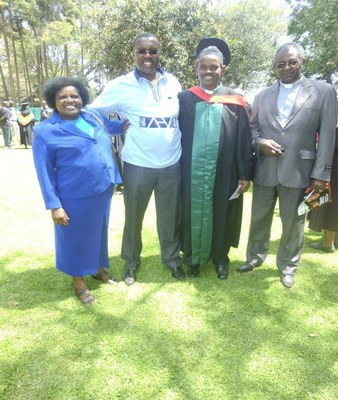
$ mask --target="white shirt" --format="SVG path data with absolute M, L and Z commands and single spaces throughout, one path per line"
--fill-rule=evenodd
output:
M 182 87 L 174 76 L 159 70 L 160 77 L 157 83 L 156 87 L 148 80 L 139 76 L 135 70 L 109 82 L 101 93 L 88 108 L 94 109 L 106 116 L 115 112 L 123 119 L 127 119 L 131 124 L 126 134 L 125 142 L 122 152 L 122 160 L 133 165 L 152 168 L 164 168 L 175 164 L 180 160 L 181 152 L 181 133 L 178 126 L 178 119 L 179 105 L 177 96 Z
M 277 105 L 279 117 L 279 121 L 282 127 L 284 127 L 288 121 L 294 105 L 297 95 L 303 79 L 302 77 L 295 82 L 290 84 L 286 84 L 280 81 L 278 97 L 277 101 Z

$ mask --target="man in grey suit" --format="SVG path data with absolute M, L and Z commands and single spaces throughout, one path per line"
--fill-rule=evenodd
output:
M 271 227 L 276 200 L 279 199 L 279 208 L 282 225 L 282 234 L 279 245 L 276 263 L 281 275 L 281 282 L 287 289 L 294 285 L 294 274 L 299 264 L 304 240 L 304 229 L 305 215 L 298 216 L 297 208 L 304 198 L 304 190 L 310 186 L 317 191 L 322 191 L 326 181 L 329 181 L 334 148 L 336 117 L 336 93 L 331 85 L 304 77 L 301 72 L 304 61 L 304 52 L 301 46 L 296 43 L 287 43 L 278 49 L 275 56 L 274 67 L 280 79 L 279 82 L 260 92 L 256 97 L 253 104 L 251 123 L 254 149 L 256 157 L 250 230 L 245 263 L 237 269 L 241 272 L 247 272 L 261 265 L 266 258 L 269 246 Z

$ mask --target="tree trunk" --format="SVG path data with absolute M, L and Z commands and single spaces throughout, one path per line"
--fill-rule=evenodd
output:
M 20 77 L 19 73 L 18 60 L 16 47 L 15 42 L 16 36 L 14 23 L 13 21 L 13 17 L 11 8 L 9 6 L 9 15 L 11 28 L 12 34 L 12 38 L 11 36 L 12 42 L 13 54 L 15 69 L 15 73 L 16 83 L 15 88 L 16 86 L 16 95 L 15 99 L 11 99 L 17 104 L 19 102 L 20 98 Z
M 8 37 L 6 31 L 6 22 L 3 14 L 1 12 L 1 21 L 3 28 L 3 36 L 5 48 L 6 55 L 7 59 L 8 71 L 9 84 L 9 88 L 10 94 L 9 92 L 9 97 L 14 98 L 15 98 L 14 82 L 13 77 L 13 72 L 12 74 L 13 69 L 11 63 L 11 55 L 8 41 Z
M 65 75 L 68 76 L 69 76 L 69 68 L 68 51 L 68 47 L 66 43 L 64 46 L 64 59 L 65 71 Z
M 14 61 L 15 67 L 16 85 L 16 97 L 12 100 L 16 102 L 17 104 L 20 99 L 20 86 L 19 71 L 18 64 L 17 55 L 14 37 L 12 37 L 12 42 Z
M 32 93 L 31 86 L 30 77 L 28 69 L 26 54 L 23 39 L 23 37 L 20 30 L 20 40 L 22 55 L 22 57 L 24 61 L 24 71 L 25 79 L 26 93 L 27 97 L 31 98 Z
M 2 67 L 1 63 L 0 62 L 0 72 L 1 78 L 3 89 L 4 95 L 5 93 L 5 98 L 8 98 L 9 96 L 9 95 L 6 83 L 5 78 Z
M 44 43 L 43 46 L 43 64 L 45 72 L 45 79 L 47 80 L 49 78 L 48 67 L 48 63 L 47 59 L 48 61 L 47 54 L 47 47 Z
M 41 54 L 41 46 L 38 44 L 35 49 L 36 49 L 36 54 L 37 72 L 37 78 L 38 90 L 39 102 L 41 102 L 42 98 L 42 73 Z

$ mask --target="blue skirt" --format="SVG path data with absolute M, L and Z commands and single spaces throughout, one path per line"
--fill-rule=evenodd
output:
M 108 249 L 108 231 L 111 202 L 113 190 L 113 184 L 107 190 L 97 195 L 81 199 L 62 201 L 63 207 L 69 218 L 69 225 L 65 226 L 54 224 L 55 236 L 56 268 L 66 274 L 78 277 L 97 273 L 100 267 L 109 268 Z

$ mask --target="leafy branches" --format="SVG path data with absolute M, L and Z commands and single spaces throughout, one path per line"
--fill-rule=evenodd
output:
M 195 50 L 200 38 L 215 36 L 223 38 L 229 43 L 232 55 L 231 63 L 225 78 L 226 84 L 249 90 L 268 83 L 270 76 L 271 62 L 276 46 L 285 35 L 287 27 L 284 8 L 268 0 L 221 0 L 217 1 L 207 0 L 60 0 L 5 0 L 0 2 L 0 11 L 2 18 L 0 33 L 6 48 L 0 43 L 0 65 L 3 71 L 0 87 L 6 96 L 18 100 L 22 98 L 41 98 L 41 90 L 45 81 L 51 76 L 68 74 L 84 76 L 88 81 L 95 81 L 99 90 L 107 80 L 130 71 L 133 67 L 133 60 L 131 56 L 131 44 L 135 36 L 143 32 L 152 32 L 160 38 L 162 45 L 162 53 L 161 62 L 166 69 L 176 75 L 184 88 L 196 84 L 196 78 L 194 70 Z M 335 59 L 327 53 L 327 60 Z
M 296 41 L 299 41 L 304 47 L 308 55 L 306 66 L 306 70 L 309 75 L 315 75 L 332 83 L 337 79 L 336 75 L 338 70 L 338 4 L 336 0 L 319 0 L 293 1 L 289 0 L 293 10 L 289 27 L 289 33 L 293 35 Z
M 243 0 L 234 5 L 230 5 L 226 2 L 218 3 L 214 6 L 211 1 L 191 0 L 183 0 L 170 2 L 161 0 L 156 2 L 148 0 L 128 0 L 120 2 L 100 1 L 100 7 L 95 7 L 94 14 L 91 6 L 87 7 L 84 19 L 86 26 L 82 42 L 87 51 L 88 60 L 98 69 L 102 68 L 105 80 L 127 72 L 133 67 L 133 62 L 130 54 L 132 41 L 138 33 L 150 32 L 159 36 L 163 47 L 162 58 L 162 63 L 165 68 L 174 73 L 185 87 L 190 86 L 196 83 L 194 68 L 195 49 L 200 39 L 204 37 L 216 36 L 224 38 L 229 43 L 232 53 L 232 62 L 226 79 L 228 84 L 245 88 L 251 88 L 266 81 L 267 70 L 269 70 L 277 38 L 283 35 L 286 30 L 286 23 L 282 20 L 283 10 L 271 8 L 267 0 Z

